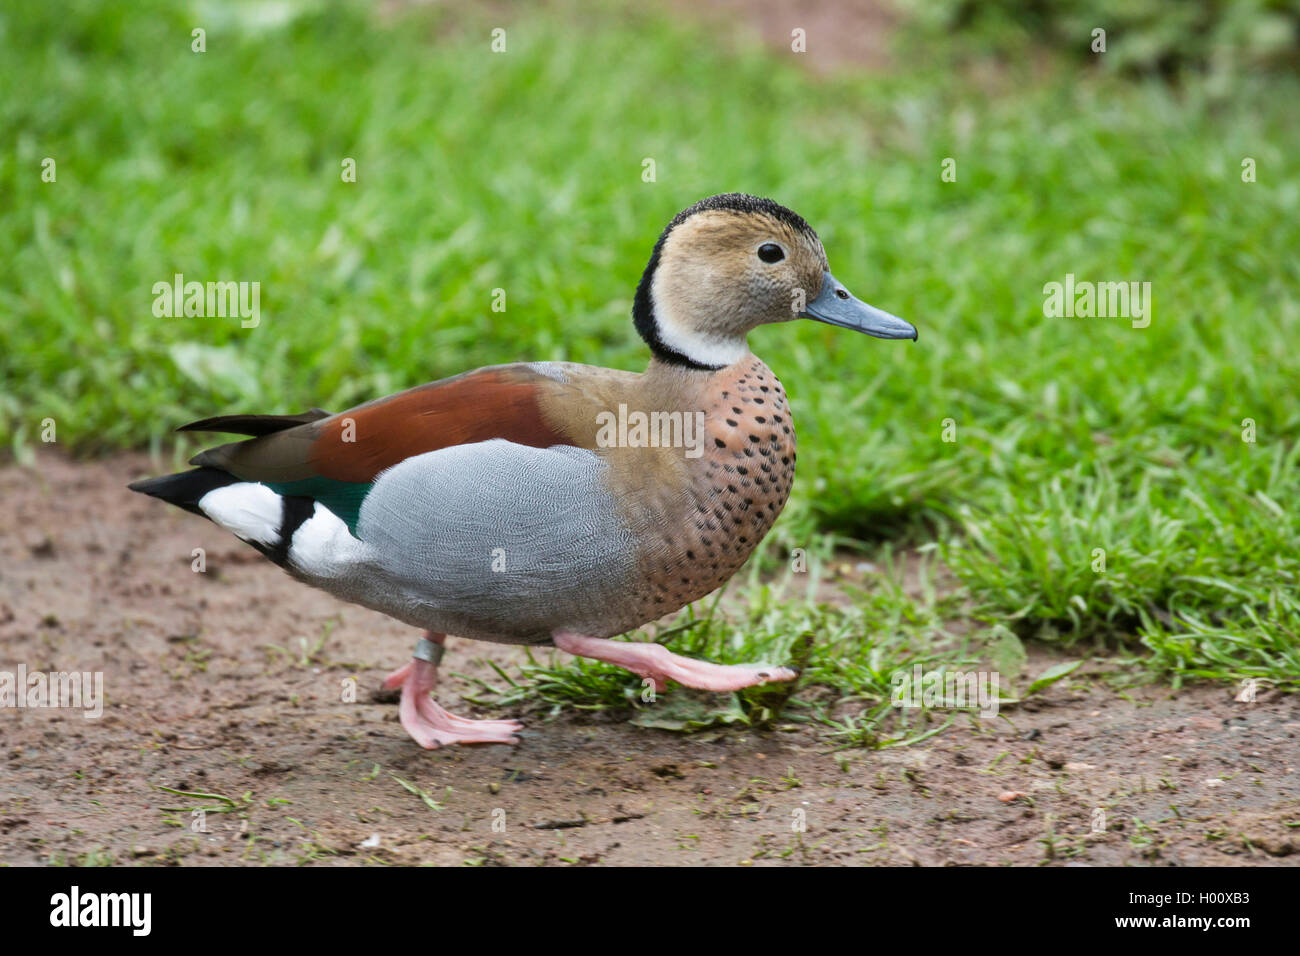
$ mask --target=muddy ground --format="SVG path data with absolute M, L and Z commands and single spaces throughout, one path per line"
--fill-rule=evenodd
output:
M 127 480 L 166 469 L 139 454 L 82 463 L 43 453 L 34 468 L 0 467 L 0 671 L 103 671 L 107 704 L 99 720 L 68 710 L 0 708 L 0 862 L 10 864 L 534 864 L 1263 865 L 1300 862 L 1300 701 L 1267 691 L 1253 704 L 1233 701 L 1234 688 L 1219 685 L 1116 692 L 1099 677 L 1068 678 L 1002 719 L 958 722 L 945 732 L 909 748 L 835 753 L 822 729 L 682 735 L 632 726 L 616 715 L 569 713 L 548 721 L 533 714 L 521 745 L 421 751 L 397 724 L 397 707 L 374 693 L 384 673 L 407 659 L 412 629 L 300 585 L 208 522 L 124 490 Z M 509 667 L 520 651 L 451 639 L 444 670 L 491 676 L 485 657 Z M 458 698 L 471 684 L 452 676 L 440 696 L 452 710 L 488 715 Z M 230 802 L 172 795 L 161 788 L 226 796 Z M 196 547 L 206 551 L 206 572 L 191 570 Z M 356 703 L 344 702 L 346 681 L 356 679 Z M 195 817 L 196 803 L 224 810 Z M 1039 648 L 1030 669 L 1051 663 Z M 1092 832 L 1098 807 L 1107 828 Z

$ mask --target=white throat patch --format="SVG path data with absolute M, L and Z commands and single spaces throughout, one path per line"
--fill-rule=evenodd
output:
M 658 269 L 652 280 L 651 289 L 652 308 L 660 340 L 667 347 L 685 356 L 697 364 L 716 367 L 729 365 L 741 359 L 748 351 L 747 341 L 743 335 L 731 338 L 718 338 L 690 329 L 681 317 L 674 315 L 666 296 L 662 295 L 663 271 Z

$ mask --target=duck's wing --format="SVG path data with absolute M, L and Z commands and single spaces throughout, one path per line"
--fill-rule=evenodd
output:
M 392 395 L 337 414 L 294 421 L 309 416 L 227 416 L 187 425 L 186 430 L 227 430 L 244 432 L 272 426 L 272 418 L 289 427 L 203 451 L 190 460 L 193 465 L 220 470 L 241 480 L 266 484 L 281 495 L 302 496 L 319 501 L 355 528 L 358 509 L 376 478 L 386 470 L 419 455 L 446 448 L 498 439 L 533 448 L 586 445 L 542 412 L 550 391 L 572 387 L 536 366 L 506 365 L 485 368 Z

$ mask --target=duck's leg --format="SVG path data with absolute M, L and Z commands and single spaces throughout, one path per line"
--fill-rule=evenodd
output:
M 566 652 L 612 663 L 653 681 L 656 689 L 662 691 L 670 679 L 688 687 L 716 691 L 730 691 L 771 681 L 788 681 L 798 677 L 797 671 L 783 666 L 749 665 L 720 665 L 678 656 L 659 644 L 618 642 L 606 639 L 586 637 L 571 631 L 559 630 L 553 636 L 555 645 Z
M 519 722 L 511 720 L 479 720 L 464 718 L 451 714 L 434 701 L 430 695 L 437 684 L 437 668 L 444 651 L 445 635 L 426 631 L 417 643 L 412 660 L 388 676 L 382 685 L 387 689 L 401 688 L 400 721 L 412 738 L 424 748 L 431 749 L 454 743 L 519 743 L 514 733 L 523 727 Z

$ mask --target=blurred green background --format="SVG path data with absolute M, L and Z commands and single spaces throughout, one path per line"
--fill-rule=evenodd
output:
M 947 605 L 891 591 L 890 626 L 942 630 L 955 611 L 997 633 L 1133 649 L 1151 675 L 1267 678 L 1294 687 L 1300 672 L 1297 349 L 1300 338 L 1300 85 L 1296 73 L 1300 5 L 1293 2 L 976 2 L 819 5 L 806 23 L 795 5 L 679 4 L 657 12 L 629 3 L 494 4 L 477 13 L 449 4 L 263 2 L 6 4 L 0 11 L 0 441 L 27 462 L 45 417 L 57 420 L 59 447 L 87 454 L 127 447 L 171 448 L 175 425 L 218 412 L 335 409 L 483 364 L 556 358 L 639 370 L 648 358 L 628 319 L 633 289 L 660 229 L 675 212 L 707 194 L 735 190 L 767 195 L 803 214 L 820 233 L 837 275 L 861 297 L 917 324 L 917 346 L 888 345 L 809 323 L 761 329 L 750 340 L 790 391 L 802 451 L 795 494 L 760 567 L 778 567 L 790 547 L 859 548 L 872 557 L 916 547 L 954 572 Z M 177 273 L 191 279 L 260 281 L 261 325 L 245 330 L 236 319 L 154 317 L 152 285 Z M 1143 330 L 1122 319 L 1045 318 L 1042 287 L 1070 273 L 1082 280 L 1151 282 L 1154 320 Z M 860 55 L 851 40 L 870 29 L 881 54 Z M 789 49 L 792 29 L 807 29 L 806 54 Z M 507 312 L 490 311 L 496 287 L 507 291 Z M 489 49 L 496 27 L 506 29 L 506 53 Z M 41 181 L 45 157 L 57 161 L 57 181 Z M 205 29 L 206 52 L 191 51 L 193 28 Z M 356 160 L 356 183 L 340 178 L 344 158 Z M 1095 28 L 1106 29 L 1106 52 L 1092 52 Z M 655 160 L 656 182 L 642 181 L 644 159 Z

